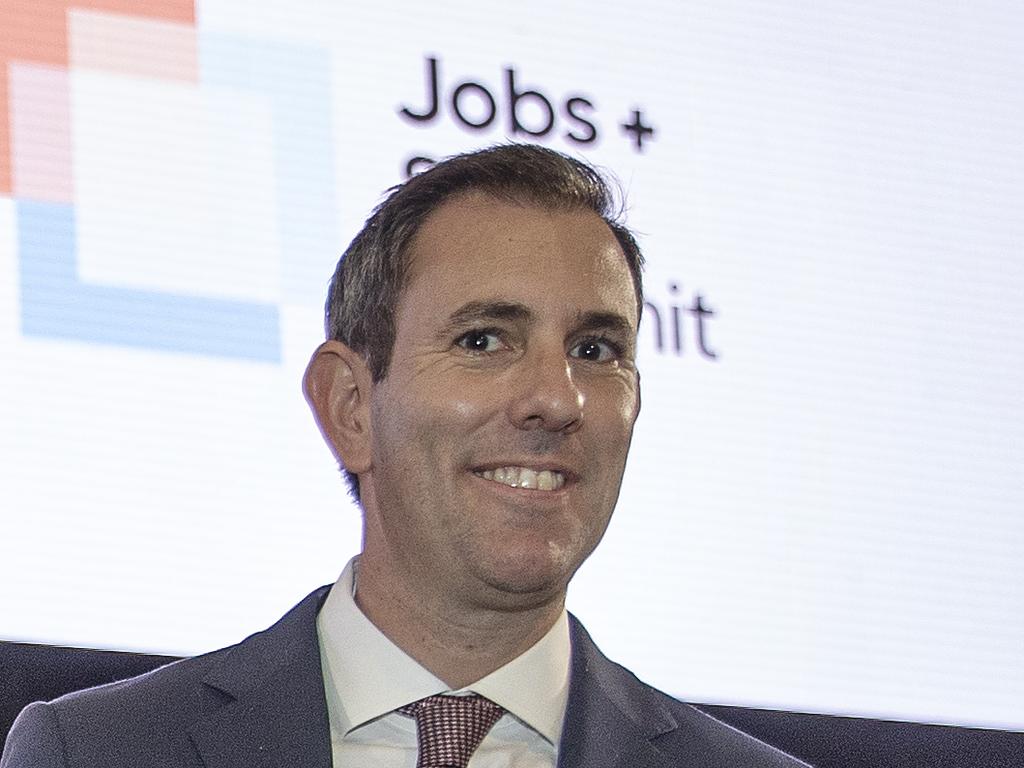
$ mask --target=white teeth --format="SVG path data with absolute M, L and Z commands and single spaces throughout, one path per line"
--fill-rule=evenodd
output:
M 486 470 L 476 473 L 485 478 L 515 488 L 520 488 L 544 491 L 553 491 L 562 488 L 565 483 L 564 475 L 560 472 L 549 470 L 543 470 L 539 471 L 525 467 L 508 466 L 490 470 Z
M 537 477 L 537 490 L 546 491 L 554 490 L 555 474 L 548 470 L 542 470 Z

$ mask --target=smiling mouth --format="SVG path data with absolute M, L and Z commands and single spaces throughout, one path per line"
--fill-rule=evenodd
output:
M 473 471 L 476 475 L 484 479 L 514 488 L 544 491 L 557 491 L 565 485 L 566 480 L 563 473 L 553 470 L 537 470 L 525 467 L 513 466 Z

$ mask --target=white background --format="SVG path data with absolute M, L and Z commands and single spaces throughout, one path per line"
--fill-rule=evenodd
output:
M 605 651 L 647 680 L 687 700 L 1024 729 L 1024 485 L 1024 278 L 1022 234 L 1024 11 L 1015 3 L 712 2 L 562 3 L 308 3 L 211 0 L 199 3 L 197 32 L 321 48 L 330 63 L 338 237 L 321 245 L 324 285 L 342 248 L 411 155 L 443 155 L 505 139 L 503 114 L 491 132 L 461 129 L 447 112 L 427 127 L 400 120 L 398 106 L 422 107 L 425 55 L 440 58 L 444 92 L 466 78 L 486 84 L 503 110 L 503 67 L 515 66 L 520 87 L 542 90 L 553 101 L 581 93 L 594 100 L 601 139 L 582 154 L 620 176 L 649 262 L 646 291 L 665 319 L 700 293 L 715 314 L 705 321 L 714 361 L 696 351 L 693 318 L 684 313 L 682 354 L 656 351 L 649 322 L 640 330 L 644 404 L 618 510 L 605 541 L 574 582 L 569 601 Z M 269 364 L 22 336 L 15 202 L 0 197 L 0 507 L 0 638 L 175 653 L 210 650 L 267 625 L 309 590 L 333 579 L 358 547 L 359 521 L 299 392 L 300 373 L 321 335 L 319 300 L 280 304 L 282 363 Z M 272 113 L 257 95 L 84 71 L 71 78 L 80 278 L 85 282 L 278 302 L 281 254 L 273 219 Z M 657 134 L 638 154 L 616 126 L 640 107 Z M 170 110 L 184 118 L 172 155 L 162 143 Z M 123 146 L 150 163 L 116 163 Z M 545 143 L 570 152 L 581 148 L 555 136 Z

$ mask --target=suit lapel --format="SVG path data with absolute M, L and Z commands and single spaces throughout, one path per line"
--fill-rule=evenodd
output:
M 190 728 L 190 735 L 207 768 L 254 768 L 258 766 L 301 766 L 305 768 L 331 768 L 331 746 L 315 620 L 317 612 L 327 592 L 326 586 L 311 594 L 271 628 L 247 639 L 232 650 L 227 657 L 204 678 L 203 682 L 227 695 L 230 701 Z
M 571 616 L 572 668 L 565 726 L 559 750 L 558 768 L 666 768 L 679 765 L 654 746 L 653 739 L 678 727 L 672 714 L 650 697 L 636 695 L 643 687 L 630 673 L 605 658 L 576 619 Z

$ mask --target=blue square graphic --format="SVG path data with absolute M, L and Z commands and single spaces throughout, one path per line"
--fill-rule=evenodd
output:
M 278 363 L 281 357 L 280 346 L 279 311 L 275 305 L 86 284 L 77 277 L 74 208 L 69 204 L 16 201 L 19 237 L 22 332 L 27 335 L 61 338 Z

